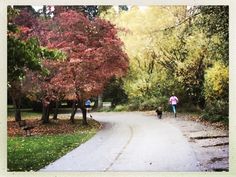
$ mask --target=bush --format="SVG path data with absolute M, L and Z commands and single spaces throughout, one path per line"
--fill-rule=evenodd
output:
M 113 111 L 118 112 L 124 111 L 128 111 L 129 109 L 130 108 L 126 105 L 117 105 L 114 109 Z
M 158 101 L 154 98 L 147 100 L 141 103 L 139 107 L 139 110 L 143 111 L 148 110 L 153 110 L 157 108 L 158 106 Z
M 110 112 L 114 109 L 110 107 L 103 107 L 101 108 L 94 109 L 94 111 L 99 112 Z
M 228 101 L 222 100 L 213 100 L 215 101 L 208 102 L 205 111 L 206 109 L 206 112 L 210 113 L 208 114 L 217 115 L 228 116 L 229 108 L 229 106 Z
M 161 97 L 145 98 L 136 98 L 131 100 L 128 105 L 129 110 L 132 111 L 138 110 L 140 111 L 153 110 L 157 108 L 158 106 L 162 106 L 164 111 L 165 110 L 168 108 L 168 98 L 164 96 Z
M 130 111 L 134 111 L 139 110 L 139 107 L 141 103 L 141 99 L 137 98 L 135 98 L 131 100 L 130 101 L 128 104 L 128 108 Z
M 201 118 L 207 121 L 214 122 L 222 122 L 226 125 L 230 124 L 229 123 L 229 120 L 227 116 L 223 116 L 218 114 L 217 116 L 217 114 L 213 114 L 206 112 L 203 114 L 202 114 Z
M 208 69 L 205 75 L 205 80 L 204 87 L 205 91 L 206 107 L 206 111 L 214 115 L 219 114 L 224 116 L 228 116 L 228 112 L 229 104 L 228 100 L 229 84 L 228 67 L 226 66 L 221 62 L 216 62 L 212 68 Z
M 182 103 L 182 102 L 178 104 L 177 107 L 178 112 L 200 112 L 203 110 L 201 109 L 195 104 L 190 102 L 186 102 Z

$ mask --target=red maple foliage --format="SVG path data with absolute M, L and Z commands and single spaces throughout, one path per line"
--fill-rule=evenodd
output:
M 20 32 L 16 34 L 20 35 L 18 37 L 23 40 L 26 40 L 33 36 L 33 31 L 37 29 L 38 29 L 39 23 L 39 21 L 36 14 L 33 13 L 33 12 L 26 8 L 20 8 L 22 9 L 18 9 L 19 13 L 18 15 L 13 18 L 12 18 L 10 22 L 11 22 L 18 26 L 19 31 Z
M 44 66 L 49 69 L 50 75 L 42 79 L 42 76 L 38 75 L 34 75 L 37 79 L 32 80 L 40 86 L 42 102 L 44 107 L 48 106 L 50 102 L 62 99 L 68 99 L 76 101 L 78 106 L 82 109 L 84 124 L 87 124 L 86 117 L 86 111 L 84 105 L 84 100 L 93 96 L 96 96 L 101 93 L 107 81 L 114 76 L 119 77 L 125 74 L 128 68 L 128 58 L 126 53 L 122 49 L 123 42 L 117 36 L 118 32 L 114 25 L 107 21 L 97 18 L 91 21 L 81 13 L 70 10 L 66 12 L 62 12 L 50 19 L 45 19 L 38 22 L 37 27 L 31 33 L 40 39 L 41 45 L 53 49 L 58 49 L 66 53 L 66 61 L 60 63 L 56 63 L 49 61 L 44 63 Z

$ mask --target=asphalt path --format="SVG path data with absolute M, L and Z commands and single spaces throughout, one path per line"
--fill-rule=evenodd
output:
M 121 172 L 125 171 L 128 172 L 132 171 L 139 172 L 189 172 L 200 171 L 198 167 L 196 157 L 193 150 L 187 140 L 178 128 L 154 116 L 139 112 L 132 112 L 116 113 L 93 113 L 93 118 L 102 123 L 103 127 L 94 137 L 59 159 L 39 171 L 49 171 L 56 172 L 60 171 L 93 172 L 104 172 L 108 171 Z

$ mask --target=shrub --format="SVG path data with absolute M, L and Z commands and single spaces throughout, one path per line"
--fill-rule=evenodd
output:
M 228 109 L 229 105 L 228 100 L 229 84 L 228 67 L 223 64 L 223 63 L 219 61 L 217 62 L 216 62 L 212 68 L 208 69 L 205 75 L 205 80 L 204 87 L 205 91 L 206 107 L 206 111 L 210 113 L 211 114 L 218 114 L 226 116 L 228 116 Z
M 113 111 L 118 112 L 124 111 L 128 111 L 129 109 L 130 108 L 126 105 L 117 105 L 114 109 Z
M 158 104 L 156 99 L 154 98 L 150 98 L 152 99 L 148 99 L 141 103 L 139 107 L 139 110 L 143 111 L 147 110 L 151 110 L 156 109 L 157 106 L 158 108 Z
M 141 98 L 134 98 L 131 100 L 130 101 L 128 105 L 128 109 L 131 111 L 139 110 L 139 107 L 142 101 Z
M 201 118 L 207 121 L 214 122 L 222 122 L 226 125 L 230 124 L 229 123 L 229 121 L 228 116 L 223 116 L 218 114 L 217 116 L 217 114 L 213 114 L 206 112 L 203 114 L 202 114 Z
M 158 97 L 147 98 L 138 98 L 138 97 L 134 99 L 130 100 L 128 107 L 130 111 L 134 111 L 137 110 L 141 111 L 152 110 L 156 109 L 158 106 L 162 106 L 164 111 L 165 110 L 168 108 L 168 98 L 164 96 L 160 97 L 156 98 Z

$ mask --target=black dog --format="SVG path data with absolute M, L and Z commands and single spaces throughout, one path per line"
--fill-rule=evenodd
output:
M 162 107 L 158 107 L 156 111 L 157 115 L 159 118 L 160 120 L 162 117 Z

